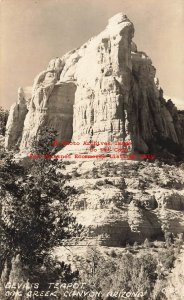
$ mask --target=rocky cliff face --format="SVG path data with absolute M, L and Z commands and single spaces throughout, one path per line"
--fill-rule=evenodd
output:
M 107 157 L 106 159 L 93 161 L 85 160 L 72 162 L 71 164 L 66 163 L 64 173 L 69 179 L 65 184 L 76 188 L 76 194 L 71 196 L 70 203 L 70 208 L 79 223 L 89 228 L 89 237 L 92 243 L 97 240 L 101 245 L 110 246 L 123 246 L 127 243 L 132 243 L 136 242 L 141 243 L 147 238 L 150 240 L 160 240 L 164 239 L 164 232 L 170 232 L 176 235 L 184 232 L 184 171 L 182 167 L 169 166 L 165 164 L 158 166 L 156 161 L 153 163 L 133 161 L 126 161 L 116 160 L 110 161 Z
M 149 57 L 143 52 L 138 51 L 136 45 L 132 40 L 134 33 L 134 26 L 127 16 L 120 13 L 111 18 L 105 30 L 80 47 L 68 53 L 62 57 L 51 60 L 46 71 L 41 72 L 36 78 L 34 82 L 32 96 L 28 110 L 28 112 L 24 102 L 13 104 L 7 126 L 6 147 L 9 149 L 18 142 L 22 151 L 31 148 L 32 140 L 43 126 L 52 126 L 59 132 L 59 139 L 71 141 L 86 140 L 103 141 L 132 140 L 133 151 L 148 152 L 158 146 L 158 151 L 163 147 L 161 140 L 179 147 L 183 144 L 184 129 L 183 128 L 184 118 L 171 101 L 166 102 L 163 97 L 163 93 L 159 86 L 158 80 L 155 76 L 156 71 Z M 163 144 L 167 149 L 167 143 Z
M 27 106 L 25 97 L 24 92 L 22 88 L 19 88 L 18 93 L 18 99 L 16 103 L 12 105 L 10 111 L 9 116 L 6 127 L 5 146 L 7 149 L 11 149 L 18 146 L 20 143 L 24 126 L 24 122 L 26 115 L 28 111 L 28 106 Z

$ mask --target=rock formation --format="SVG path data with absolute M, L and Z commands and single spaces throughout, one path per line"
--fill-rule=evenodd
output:
M 60 140 L 75 141 L 88 140 L 101 141 L 132 140 L 132 150 L 146 153 L 157 149 L 161 151 L 163 144 L 170 151 L 177 148 L 178 152 L 184 144 L 184 115 L 178 111 L 171 101 L 166 102 L 163 97 L 163 92 L 156 77 L 156 70 L 151 60 L 144 52 L 140 51 L 132 40 L 134 33 L 134 26 L 127 16 L 120 13 L 110 19 L 104 31 L 80 47 L 66 54 L 62 57 L 51 60 L 46 71 L 41 72 L 34 81 L 32 96 L 28 111 L 24 102 L 18 103 L 12 106 L 7 126 L 6 141 L 6 148 L 11 149 L 15 143 L 20 143 L 20 150 L 24 151 L 30 149 L 32 141 L 43 126 L 50 126 L 58 131 Z
M 16 103 L 12 105 L 10 111 L 9 116 L 6 127 L 5 147 L 8 149 L 11 149 L 19 145 L 21 140 L 23 130 L 24 126 L 24 122 L 26 115 L 28 111 L 28 107 L 26 104 L 26 100 L 24 94 L 23 88 L 19 88 L 18 93 L 18 99 Z
M 142 243 L 147 238 L 150 240 L 164 240 L 164 232 L 170 232 L 176 236 L 176 235 L 184 232 L 184 170 L 173 165 L 171 166 L 164 164 L 157 167 L 157 161 L 152 163 L 136 161 L 132 161 L 110 160 L 106 157 L 105 159 L 92 161 L 86 160 L 72 162 L 72 164 L 66 163 L 64 173 L 71 179 L 65 184 L 76 188 L 76 194 L 70 197 L 70 208 L 79 223 L 89 228 L 89 239 L 91 244 L 95 244 L 96 241 L 102 245 L 111 246 L 122 246 L 129 242 L 132 244 L 135 242 Z M 77 170 L 78 175 L 74 176 Z

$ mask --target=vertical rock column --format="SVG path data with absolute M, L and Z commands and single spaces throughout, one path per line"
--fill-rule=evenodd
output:
M 50 69 L 53 66 L 51 65 L 49 69 L 41 73 L 36 78 L 33 90 L 33 94 L 28 114 L 27 114 L 24 126 L 23 135 L 20 147 L 22 151 L 26 148 L 30 151 L 33 139 L 38 136 L 40 130 L 45 127 L 49 127 L 54 129 L 60 134 L 56 137 L 60 140 L 71 140 L 73 131 L 72 125 L 73 119 L 73 105 L 76 86 L 73 82 L 66 82 L 62 83 L 57 82 L 58 78 L 58 74 L 57 70 Z
M 134 31 L 133 25 L 126 16 L 122 14 L 118 14 L 109 20 L 109 24 L 105 30 L 88 44 L 84 57 L 80 60 L 76 74 L 78 84 L 76 93 L 74 109 L 74 120 L 73 124 L 74 130 L 73 141 L 82 140 L 109 141 L 124 140 L 130 138 L 128 135 L 128 125 L 127 114 L 128 98 L 130 86 L 131 72 L 131 42 Z
M 25 118 L 28 111 L 27 108 L 26 101 L 24 97 L 24 93 L 22 88 L 19 88 L 18 93 L 18 101 L 14 104 L 11 106 L 8 121 L 6 127 L 5 146 L 7 150 L 13 149 L 14 147 L 18 147 L 21 141 L 22 134 L 24 123 Z

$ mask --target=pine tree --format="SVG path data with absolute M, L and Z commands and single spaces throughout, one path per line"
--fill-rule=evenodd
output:
M 82 229 L 80 225 L 76 223 L 75 218 L 70 214 L 68 206 L 68 197 L 74 191 L 71 189 L 64 190 L 65 177 L 58 171 L 57 160 L 47 160 L 43 158 L 40 160 L 31 160 L 28 170 L 27 168 L 11 159 L 6 159 L 0 169 L 1 179 L 1 197 L 0 208 L 1 212 L 0 225 L 0 232 L 1 236 L 0 245 L 0 257 L 2 268 L 1 273 L 8 260 L 11 263 L 12 258 L 19 256 L 25 272 L 29 278 L 33 278 L 45 282 L 63 277 L 66 280 L 71 280 L 75 274 L 72 273 L 70 267 L 67 267 L 63 264 L 53 261 L 50 256 L 52 249 L 57 246 L 64 245 L 66 241 L 79 235 Z M 44 149 L 41 149 L 40 144 L 34 145 L 40 150 L 40 154 L 47 150 L 45 145 L 43 145 Z

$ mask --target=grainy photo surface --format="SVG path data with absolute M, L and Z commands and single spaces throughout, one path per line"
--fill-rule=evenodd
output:
M 1 72 L 0 91 L 0 300 L 122 300 L 184 300 L 184 90 L 183 86 L 184 68 L 184 0 L 108 0 L 1 0 L 0 5 L 1 10 L 0 29 L 1 38 L 0 67 Z

